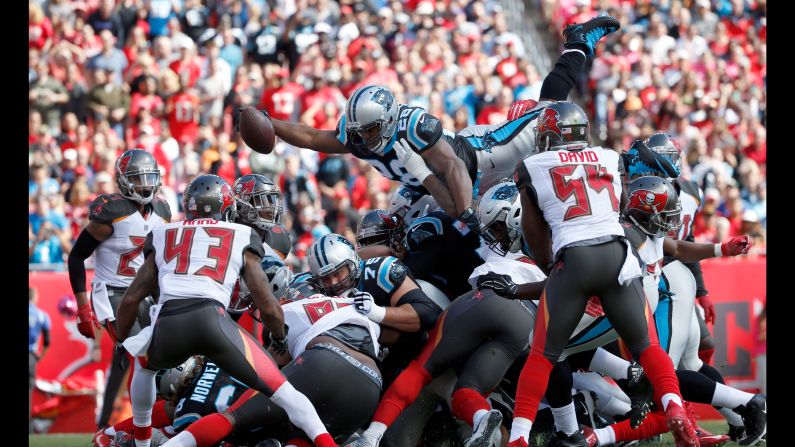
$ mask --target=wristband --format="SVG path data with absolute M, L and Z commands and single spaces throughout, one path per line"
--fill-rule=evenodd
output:
M 421 165 L 413 169 L 417 172 L 411 172 L 410 174 L 416 178 L 422 183 L 428 176 L 432 175 L 432 172 L 425 165 Z
M 377 323 L 381 323 L 385 317 L 386 312 L 386 308 L 384 307 L 373 304 L 370 311 L 367 316 L 371 320 Z
M 723 254 L 721 246 L 723 244 L 718 243 L 716 244 L 714 244 L 715 252 L 715 257 L 723 257 Z

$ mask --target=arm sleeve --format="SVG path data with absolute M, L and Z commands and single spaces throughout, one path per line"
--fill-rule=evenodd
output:
M 261 258 L 265 256 L 265 252 L 262 240 L 258 234 L 252 229 L 250 229 L 250 241 L 248 245 L 244 249 L 244 251 L 247 250 L 251 251 L 257 255 Z
M 70 283 L 73 293 L 86 292 L 86 274 L 84 262 L 94 251 L 101 242 L 97 240 L 88 232 L 84 229 L 80 234 L 72 249 L 69 254 L 67 262 L 69 274 Z
M 442 125 L 439 119 L 434 116 L 424 112 L 415 112 L 409 118 L 407 133 L 407 140 L 412 146 L 415 152 L 420 153 L 435 145 L 438 140 L 442 137 L 443 131 Z
M 421 330 L 431 330 L 435 324 L 438 317 L 443 310 L 438 306 L 418 287 L 404 294 L 398 301 L 398 306 L 405 304 L 409 304 L 417 313 L 420 319 Z

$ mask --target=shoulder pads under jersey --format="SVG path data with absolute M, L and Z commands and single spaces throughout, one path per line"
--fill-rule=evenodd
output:
M 153 212 L 162 218 L 167 222 L 170 222 L 172 216 L 170 208 L 167 202 L 161 198 L 155 197 L 151 203 Z
M 137 209 L 136 205 L 131 201 L 118 194 L 102 194 L 92 201 L 89 207 L 89 219 L 96 222 L 109 225 L 116 221 L 135 213 Z

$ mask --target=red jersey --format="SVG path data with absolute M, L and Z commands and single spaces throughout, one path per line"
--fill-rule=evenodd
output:
M 193 58 L 188 61 L 178 60 L 169 64 L 169 68 L 179 75 L 181 78 L 188 77 L 188 83 L 187 87 L 194 87 L 201 74 L 201 66 L 199 58 Z
M 164 104 L 162 99 L 156 95 L 148 95 L 146 96 L 139 93 L 134 93 L 131 98 L 130 117 L 137 118 L 139 113 L 142 109 L 146 109 L 154 115 L 155 110 L 156 110 Z
M 187 92 L 173 94 L 167 101 L 167 113 L 169 128 L 172 136 L 178 141 L 191 140 L 196 138 L 198 130 L 198 122 L 196 112 L 199 106 L 199 98 L 196 96 Z
M 265 89 L 260 100 L 259 108 L 267 110 L 270 116 L 276 119 L 286 121 L 290 120 L 294 112 L 296 105 L 306 90 L 297 83 L 289 82 L 284 85 L 276 89 Z
M 501 108 L 495 105 L 491 105 L 483 108 L 477 118 L 476 123 L 479 124 L 485 124 L 489 125 L 493 124 L 497 124 L 506 120 L 508 115 L 509 109 Z
M 34 24 L 29 22 L 29 47 L 41 50 L 45 46 L 46 42 L 52 38 L 53 34 L 53 29 L 49 19 L 45 16 L 40 24 Z

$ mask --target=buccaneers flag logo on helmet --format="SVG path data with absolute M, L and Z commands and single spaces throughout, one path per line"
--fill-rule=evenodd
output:
M 123 174 L 125 173 L 128 165 L 132 157 L 132 154 L 127 154 L 119 159 L 118 166 L 119 171 L 122 175 Z
M 225 183 L 221 187 L 221 192 L 220 192 L 222 200 L 221 215 L 228 208 L 235 205 L 235 199 L 232 193 L 231 187 Z
M 537 129 L 537 133 L 540 134 L 547 131 L 551 131 L 560 136 L 561 132 L 558 126 L 559 115 L 557 111 L 551 108 L 546 108 L 538 119 Z
M 662 211 L 666 206 L 668 199 L 668 194 L 656 194 L 647 190 L 640 189 L 632 193 L 628 207 L 631 208 L 647 211 Z
M 236 189 L 235 193 L 240 196 L 247 196 L 252 194 L 256 182 L 255 178 L 245 182 L 238 183 L 235 189 Z

